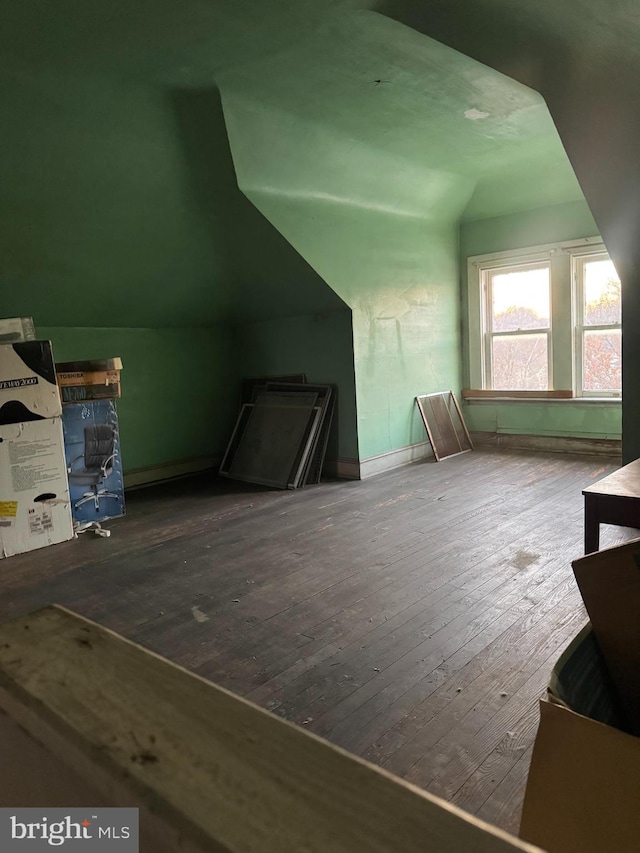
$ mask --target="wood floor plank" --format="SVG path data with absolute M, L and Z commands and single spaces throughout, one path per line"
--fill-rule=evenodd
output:
M 473 709 L 435 745 L 434 753 L 426 756 L 414 764 L 406 774 L 406 778 L 440 796 L 450 800 L 477 769 L 483 761 L 498 745 L 507 732 L 516 728 L 523 715 L 536 710 L 536 704 L 545 689 L 549 674 L 559 650 L 555 651 L 533 672 L 516 692 L 502 697 L 505 701 L 499 708 L 487 703 Z
M 0 617 L 16 616 L 51 602 L 62 603 L 197 672 L 512 831 L 517 827 L 537 715 L 536 702 L 555 659 L 586 619 L 569 562 L 582 553 L 582 489 L 619 467 L 616 460 L 572 455 L 480 450 L 441 462 L 412 465 L 362 482 L 330 482 L 297 491 L 275 491 L 203 475 L 129 493 L 127 517 L 112 522 L 110 540 L 84 535 L 75 541 L 1 561 Z M 638 532 L 603 525 L 602 547 L 631 539 Z
M 519 631 L 529 627 L 531 615 L 535 613 L 535 605 L 520 610 L 524 614 L 515 620 L 496 621 L 496 631 L 481 633 L 390 703 L 380 702 L 381 696 L 377 697 L 377 714 L 367 721 L 363 714 L 357 714 L 358 730 L 348 734 L 349 747 L 381 762 L 385 751 L 385 743 L 389 741 L 389 731 L 393 732 L 391 739 L 396 748 L 402 733 L 406 742 L 408 726 L 399 729 L 393 725 L 396 721 L 400 726 L 413 718 L 415 728 L 419 729 L 425 721 L 425 700 L 438 690 L 443 681 L 449 686 L 455 677 L 457 695 L 464 693 L 464 700 L 473 704 L 478 701 L 478 697 L 470 696 L 465 687 L 476 672 L 487 680 L 492 676 L 492 690 L 504 689 L 513 659 L 513 645 L 517 640 Z M 343 725 L 331 730 L 330 737 L 340 744 L 345 728 L 348 733 L 350 726 Z M 453 709 L 449 708 L 448 719 L 456 719 L 452 715 Z M 506 623 L 507 628 L 495 636 Z M 528 643 L 533 639 L 529 634 Z
M 455 675 L 446 667 L 440 680 L 442 685 L 424 698 L 410 692 L 399 698 L 403 707 L 398 713 L 393 705 L 385 712 L 383 722 L 392 726 L 364 752 L 365 757 L 382 764 L 392 759 L 394 773 L 408 770 L 417 755 L 429 748 L 429 744 L 419 743 L 419 734 L 427 725 L 431 725 L 429 736 L 431 743 L 435 742 L 433 720 L 441 713 L 445 722 L 445 733 L 466 710 L 483 701 L 483 694 L 502 691 L 513 671 L 521 675 L 523 658 L 532 666 L 538 643 L 548 644 L 551 639 L 548 623 L 553 623 L 555 632 L 570 620 L 582 625 L 585 615 L 576 596 L 566 602 L 566 593 L 572 582 L 568 578 L 534 608 L 529 611 L 462 667 Z M 465 649 L 460 649 L 450 660 L 465 654 Z M 440 675 L 441 667 L 431 675 Z M 403 752 L 399 751 L 408 743 Z
M 478 807 L 477 802 L 473 804 L 474 812 L 482 819 L 492 824 L 500 826 L 513 834 L 517 835 L 519 831 L 520 816 L 513 808 L 513 803 L 522 802 L 524 795 L 533 747 L 529 746 L 482 804 Z
M 342 685 L 343 691 L 358 687 L 358 691 L 344 700 L 333 712 L 328 709 L 329 704 L 335 697 L 326 694 L 327 685 L 322 683 L 313 687 L 307 687 L 305 694 L 299 693 L 295 698 L 295 704 L 299 706 L 302 698 L 310 698 L 311 693 L 322 693 L 324 718 L 321 726 L 316 723 L 318 733 L 326 733 L 341 717 L 350 714 L 354 707 L 375 695 L 389 683 L 396 687 L 400 684 L 398 674 L 408 669 L 412 678 L 422 670 L 429 673 L 429 663 L 440 665 L 452 651 L 464 646 L 467 637 L 473 637 L 483 629 L 501 633 L 499 617 L 522 597 L 511 565 L 499 571 L 490 574 L 478 591 L 459 598 L 462 591 L 457 593 L 458 601 L 444 609 L 441 602 L 436 613 L 429 614 L 430 619 L 407 634 L 407 624 L 393 634 L 394 643 L 379 651 L 374 644 L 368 644 L 364 655 L 358 655 L 359 660 L 354 668 L 359 674 L 359 678 Z M 298 713 L 314 716 L 320 712 L 316 705 L 306 707 Z M 543 577 L 541 568 L 537 573 L 537 582 Z M 341 657 L 347 657 L 347 649 Z

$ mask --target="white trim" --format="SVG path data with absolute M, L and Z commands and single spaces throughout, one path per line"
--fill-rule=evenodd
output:
M 520 258 L 511 258 L 510 262 L 498 265 L 483 263 L 478 266 L 479 280 L 482 306 L 481 321 L 481 337 L 483 341 L 483 368 L 485 384 L 489 388 L 495 388 L 493 359 L 494 339 L 502 337 L 532 335 L 544 336 L 546 348 L 547 376 L 547 388 L 554 388 L 552 354 L 553 324 L 552 310 L 553 304 L 551 289 L 552 278 L 551 273 L 551 255 L 547 254 L 535 260 L 529 258 L 523 263 Z M 547 276 L 547 288 L 549 308 L 548 326 L 506 331 L 496 331 L 494 327 L 493 305 L 494 277 L 503 270 L 513 273 L 546 270 Z
M 485 397 L 466 396 L 464 400 L 464 404 L 473 406 L 480 405 L 505 405 L 518 404 L 537 405 L 558 404 L 574 406 L 581 406 L 585 405 L 590 406 L 598 405 L 602 406 L 621 405 L 622 401 L 621 396 L 599 397 L 594 396 L 590 397 L 566 397 L 562 398 L 550 397 L 532 397 L 528 398 L 508 397 L 505 391 L 505 396 Z
M 124 487 L 128 489 L 151 484 L 165 480 L 217 468 L 221 460 L 221 454 L 214 456 L 199 457 L 168 463 L 164 465 L 151 466 L 125 471 L 124 476 Z
M 510 260 L 523 258 L 523 263 L 533 262 L 547 258 L 559 251 L 574 253 L 579 250 L 585 253 L 602 251 L 604 241 L 600 235 L 568 241 L 564 241 L 506 250 L 468 257 L 468 263 L 474 266 L 484 266 L 487 262 L 503 260 L 508 267 Z
M 387 471 L 429 458 L 433 459 L 433 452 L 429 441 L 424 441 L 365 459 L 360 462 L 360 479 L 365 479 Z
M 505 267 L 550 262 L 551 310 L 548 351 L 550 360 L 549 387 L 571 387 L 577 396 L 575 353 L 576 318 L 574 314 L 575 292 L 573 259 L 595 254 L 608 253 L 600 235 L 580 239 L 551 243 L 472 256 L 467 259 L 467 274 L 469 387 L 489 388 L 488 376 L 487 327 L 485 290 L 487 273 Z
M 622 388 L 618 391 L 607 391 L 600 389 L 596 391 L 585 390 L 583 386 L 584 354 L 584 345 L 585 333 L 596 331 L 618 331 L 622 334 L 622 322 L 607 324 L 585 324 L 584 316 L 585 302 L 585 268 L 589 258 L 594 256 L 598 259 L 612 261 L 603 244 L 602 251 L 593 250 L 589 252 L 574 252 L 571 257 L 575 312 L 574 311 L 574 348 L 575 394 L 581 398 L 600 397 L 608 397 L 612 399 L 621 399 L 622 393 Z

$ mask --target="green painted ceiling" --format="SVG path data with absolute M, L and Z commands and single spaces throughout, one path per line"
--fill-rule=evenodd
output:
M 234 122 L 232 148 L 244 192 L 252 198 L 315 198 L 434 221 L 481 218 L 578 199 L 582 195 L 540 95 L 395 20 L 409 17 L 401 3 L 387 7 L 389 18 L 348 0 L 318 3 L 310 0 L 162 0 L 130 2 L 3 0 L 0 34 L 0 241 L 3 314 L 32 313 L 46 325 L 188 325 L 337 310 L 344 304 L 237 188 L 218 92 Z
M 251 122 L 251 135 L 233 139 L 236 164 L 243 151 L 250 151 L 251 175 L 242 174 L 243 188 L 287 196 L 314 193 L 355 204 L 392 206 L 398 213 L 439 220 L 452 218 L 478 219 L 580 199 L 582 194 L 543 100 L 536 92 L 443 45 L 381 15 L 360 11 L 333 19 L 274 55 L 239 64 L 219 75 L 224 100 Z M 285 145 L 287 156 L 278 156 Z

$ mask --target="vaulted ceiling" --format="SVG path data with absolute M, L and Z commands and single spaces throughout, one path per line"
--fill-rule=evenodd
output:
M 30 313 L 47 325 L 188 325 L 336 310 L 344 303 L 237 187 L 237 171 L 245 194 L 273 198 L 310 194 L 432 219 L 477 219 L 581 198 L 581 192 L 541 95 L 487 66 L 492 65 L 533 86 L 551 72 L 526 50 L 540 30 L 603 63 L 617 49 L 631 66 L 639 58 L 635 6 L 583 0 L 570 8 L 545 0 L 514 4 L 501 0 L 363 3 L 352 0 L 143 0 L 139 2 L 80 0 L 2 0 L 0 108 L 3 118 L 0 142 L 0 241 L 3 314 Z M 230 150 L 219 93 L 235 126 Z M 510 37 L 501 41 L 500 22 L 509 19 Z M 479 36 L 494 27 L 491 41 Z

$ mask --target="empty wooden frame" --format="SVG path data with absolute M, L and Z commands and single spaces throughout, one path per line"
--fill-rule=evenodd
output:
M 319 424 L 320 410 L 316 403 L 318 394 L 314 392 L 303 394 L 286 393 L 272 394 L 262 392 L 257 394 L 255 403 L 244 405 L 220 468 L 220 474 L 231 478 L 279 488 L 295 488 L 299 485 L 301 474 Z
M 421 415 L 436 461 L 474 449 L 458 403 L 453 391 L 416 396 L 415 400 Z
M 243 404 L 219 470 L 222 476 L 273 487 L 294 489 L 304 485 L 320 482 L 335 405 L 336 389 L 335 385 L 320 385 L 292 382 L 248 380 L 244 391 L 252 400 Z

